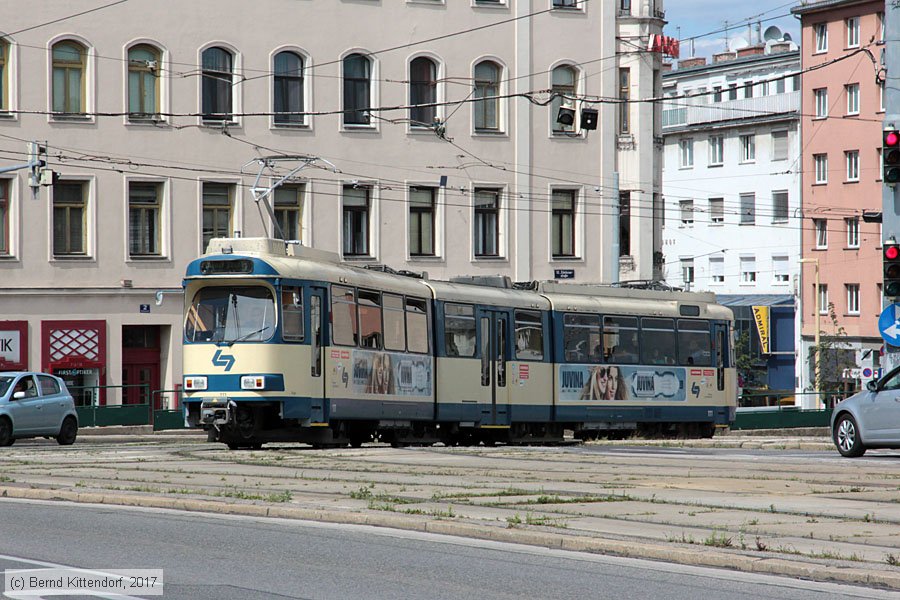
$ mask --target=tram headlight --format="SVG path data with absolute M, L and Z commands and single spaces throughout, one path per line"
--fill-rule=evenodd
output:
M 246 375 L 241 377 L 241 390 L 264 390 L 266 387 L 266 378 L 262 375 Z
M 186 376 L 184 379 L 184 391 L 202 391 L 207 389 L 207 377 L 203 376 Z

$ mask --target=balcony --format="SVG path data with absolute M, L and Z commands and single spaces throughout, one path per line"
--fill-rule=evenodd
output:
M 710 103 L 711 96 L 704 96 L 696 98 L 685 98 L 668 102 L 663 101 L 662 124 L 663 129 L 727 121 L 759 118 L 800 112 L 800 91 L 779 94 Z

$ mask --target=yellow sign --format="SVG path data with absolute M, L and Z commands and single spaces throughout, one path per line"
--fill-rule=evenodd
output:
M 760 341 L 761 351 L 763 353 L 769 353 L 769 306 L 753 306 L 752 308 Z

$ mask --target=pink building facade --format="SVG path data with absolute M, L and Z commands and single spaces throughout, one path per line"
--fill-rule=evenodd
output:
M 867 0 L 824 0 L 795 7 L 792 12 L 802 19 L 801 157 L 802 167 L 802 276 L 796 287 L 801 299 L 802 344 L 798 357 L 799 391 L 809 391 L 815 387 L 813 351 L 816 328 L 825 336 L 843 333 L 838 356 L 822 356 L 823 379 L 833 385 L 838 382 L 848 391 L 859 387 L 864 382 L 863 369 L 880 367 L 879 351 L 882 344 L 876 324 L 882 308 L 881 237 L 880 224 L 863 222 L 863 211 L 880 211 L 882 194 L 881 163 L 882 95 L 872 58 L 880 60 L 884 2 Z M 813 406 L 811 397 L 802 405 Z M 820 280 L 816 286 L 816 269 Z

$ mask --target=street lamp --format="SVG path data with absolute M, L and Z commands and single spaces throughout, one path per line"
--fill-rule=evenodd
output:
M 820 302 L 820 281 L 819 258 L 800 258 L 800 264 L 809 263 L 814 264 L 815 272 L 814 290 L 815 298 L 815 331 L 814 335 L 815 353 L 815 364 L 814 368 L 815 386 L 815 390 L 817 393 L 815 407 L 819 408 L 821 400 L 820 394 L 821 390 L 821 372 L 820 374 L 821 362 L 820 333 L 820 315 L 821 311 Z

